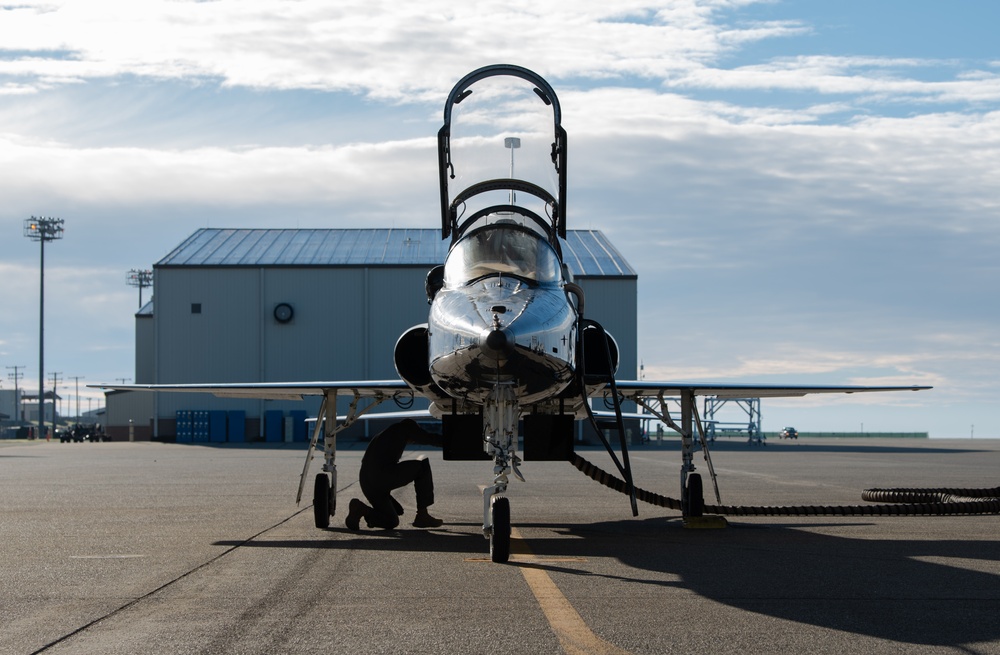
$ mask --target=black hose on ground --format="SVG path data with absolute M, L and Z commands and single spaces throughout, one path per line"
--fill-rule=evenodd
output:
M 880 502 L 884 504 L 852 506 L 743 506 L 705 505 L 704 513 L 731 516 L 905 516 L 928 515 L 969 515 L 1000 514 L 1000 488 L 988 489 L 867 489 L 862 494 L 862 500 Z M 628 486 L 624 481 L 589 462 L 578 454 L 573 454 L 572 464 L 590 478 L 620 493 L 628 494 Z M 681 501 L 635 487 L 636 500 L 668 509 L 682 510 Z

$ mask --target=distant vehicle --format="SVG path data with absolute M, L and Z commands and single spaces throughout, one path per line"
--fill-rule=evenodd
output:
M 77 439 L 73 430 L 69 428 L 61 428 L 56 431 L 56 437 L 59 439 L 60 443 L 64 443 L 78 441 L 82 441 L 82 437 Z
M 93 442 L 110 441 L 110 439 L 103 431 L 100 423 L 88 424 L 77 423 L 70 429 L 62 430 L 57 433 L 61 443 L 74 442 L 81 443 L 85 441 Z
M 780 434 L 779 437 L 783 439 L 798 439 L 798 431 L 793 427 L 785 427 Z

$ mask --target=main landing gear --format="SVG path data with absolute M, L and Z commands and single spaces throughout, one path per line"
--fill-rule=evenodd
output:
M 324 472 L 317 474 L 314 483 L 314 489 L 313 504 L 315 527 L 323 529 L 329 528 L 331 516 L 335 513 L 336 498 L 331 485 L 329 473 Z
M 703 490 L 703 482 L 700 474 L 694 473 L 690 473 L 687 477 L 687 484 L 684 490 L 682 501 L 682 513 L 685 518 L 692 518 L 703 517 L 705 505 Z
M 688 473 L 686 484 L 682 490 L 682 502 L 683 524 L 684 528 L 705 529 L 727 528 L 728 522 L 725 517 L 714 515 L 704 515 L 705 503 L 703 489 L 703 483 L 701 475 L 697 473 Z

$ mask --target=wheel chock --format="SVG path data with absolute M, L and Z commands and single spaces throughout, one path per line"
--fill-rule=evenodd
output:
M 728 527 L 728 522 L 725 517 L 716 515 L 706 515 L 695 517 L 683 517 L 683 527 L 686 529 L 718 529 Z

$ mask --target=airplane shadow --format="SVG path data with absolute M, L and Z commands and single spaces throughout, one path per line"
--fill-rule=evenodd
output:
M 521 529 L 542 528 L 557 533 L 550 538 L 534 536 L 528 542 L 534 558 L 518 559 L 524 547 L 515 540 L 511 565 L 564 574 L 611 579 L 637 584 L 686 589 L 705 598 L 745 611 L 819 627 L 904 643 L 943 647 L 1000 640 L 1000 623 L 995 620 L 1000 601 L 1000 541 L 970 541 L 885 540 L 825 535 L 800 529 L 801 525 L 734 523 L 724 530 L 684 530 L 679 519 L 660 518 L 583 524 L 557 523 L 516 524 Z M 215 545 L 272 548 L 363 550 L 379 552 L 443 552 L 461 554 L 470 558 L 489 557 L 477 522 L 447 524 L 439 529 L 360 530 L 332 527 L 314 539 L 219 541 Z M 616 558 L 627 567 L 623 573 L 601 573 L 584 563 L 577 565 L 566 559 L 579 557 L 582 563 L 599 558 Z M 866 526 L 858 523 L 810 523 L 808 527 L 839 526 L 845 528 Z M 982 571 L 927 560 L 932 558 L 950 559 L 963 566 L 977 565 Z
M 1000 640 L 998 576 L 1000 572 L 1000 541 L 877 540 L 826 535 L 799 529 L 802 525 L 733 525 L 723 530 L 684 530 L 679 522 L 660 519 L 617 521 L 588 525 L 564 526 L 565 534 L 576 538 L 531 539 L 533 553 L 546 556 L 615 557 L 635 571 L 671 575 L 671 581 L 656 580 L 653 584 L 686 588 L 703 597 L 745 611 L 855 634 L 905 643 L 957 647 L 964 644 Z M 535 564 L 548 570 L 581 575 L 594 575 L 563 564 Z M 926 561 L 931 558 L 945 558 L 979 570 Z

